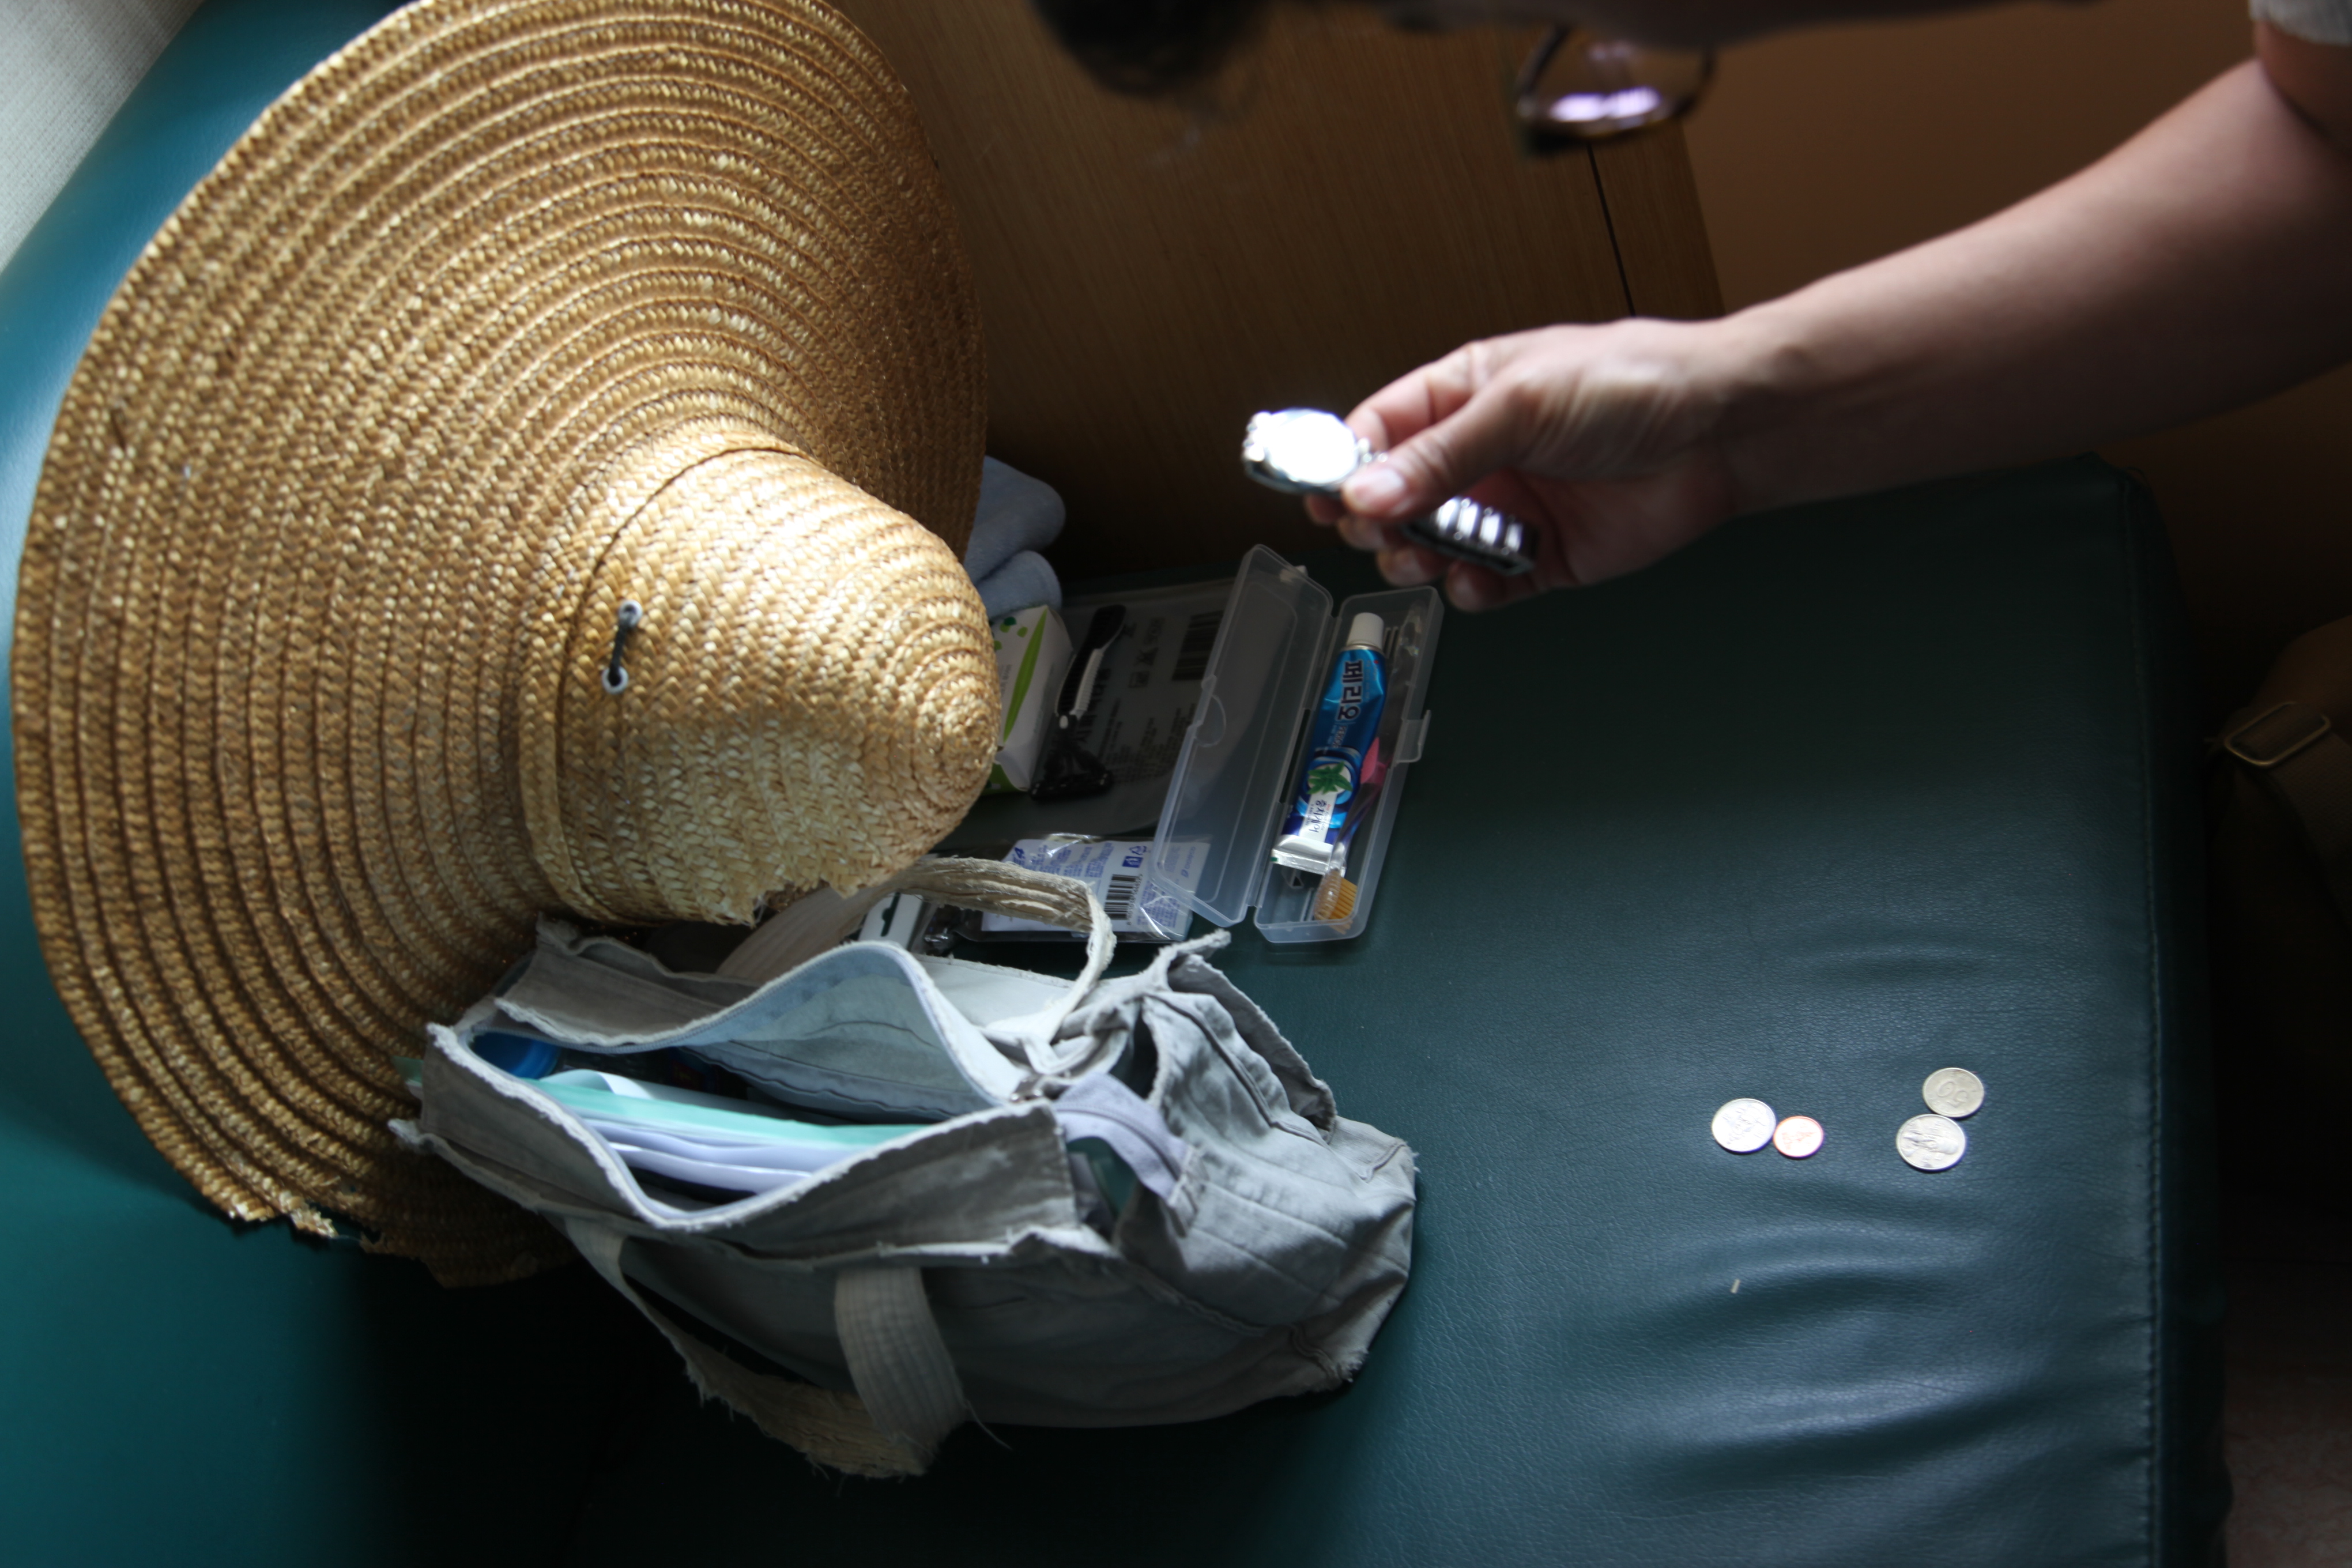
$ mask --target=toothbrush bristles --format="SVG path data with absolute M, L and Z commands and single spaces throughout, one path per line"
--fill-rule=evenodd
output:
M 1320 879 L 1312 907 L 1312 919 L 1328 922 L 1345 921 L 1351 914 L 1358 894 L 1357 885 L 1335 870 L 1325 873 Z

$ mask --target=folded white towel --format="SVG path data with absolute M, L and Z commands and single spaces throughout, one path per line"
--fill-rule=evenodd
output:
M 1043 604 L 1060 610 L 1063 600 L 1057 574 L 1042 555 L 1025 550 L 1014 555 L 976 584 L 988 615 L 992 619 L 1014 611 Z
M 1060 607 L 1061 594 L 1057 574 L 1038 552 L 1061 532 L 1066 515 L 1065 504 L 1054 488 L 992 458 L 984 459 L 981 495 L 964 563 L 991 617 L 1039 604 Z

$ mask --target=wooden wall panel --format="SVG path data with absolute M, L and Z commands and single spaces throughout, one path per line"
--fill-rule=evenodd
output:
M 1626 313 L 1627 294 L 1592 159 L 1524 160 L 1507 131 L 1504 92 L 1523 38 L 1483 32 L 1439 37 L 1399 34 L 1357 7 L 1285 7 L 1209 110 L 1130 101 L 1100 90 L 1055 47 L 1022 0 L 839 0 L 892 61 L 916 98 L 971 250 L 990 346 L 992 451 L 1061 489 L 1072 518 L 1056 562 L 1075 574 L 1232 558 L 1258 539 L 1292 550 L 1328 537 L 1307 527 L 1294 501 L 1258 490 L 1239 476 L 1237 445 L 1249 412 L 1293 403 L 1346 408 L 1390 378 L 1469 339 L 1551 321 L 1607 319 Z M 1672 202 L 1640 209 L 1637 167 L 1610 187 L 1621 208 L 1647 212 L 1643 257 L 1671 253 Z M 1713 287 L 1692 205 L 1690 255 Z M 1687 280 L 1657 290 L 1680 301 L 1695 293 Z M 1686 185 L 1678 144 L 1664 155 Z
M 2087 164 L 2250 51 L 2245 8 L 2207 0 L 2106 0 L 2096 5 L 2019 5 L 1796 33 L 1744 45 L 1726 53 L 1714 96 L 1689 123 L 1692 160 L 1729 301 L 1742 307 L 1979 219 Z M 2105 457 L 2145 472 L 2167 521 L 2204 657 L 2214 721 L 2245 700 L 2268 663 L 2294 636 L 2352 611 L 2352 505 L 2345 496 L 2344 457 L 2352 430 L 2352 367 L 2235 413 L 2104 447 Z
M 1724 310 L 1701 210 L 1699 194 L 1679 123 L 1596 147 L 1592 154 L 1633 313 L 1686 320 L 1719 316 Z

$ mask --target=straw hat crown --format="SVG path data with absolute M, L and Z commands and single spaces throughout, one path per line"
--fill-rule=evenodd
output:
M 498 1278 L 566 1255 L 553 1235 L 392 1139 L 384 1122 L 413 1109 L 392 1058 L 488 989 L 550 907 L 614 921 L 749 918 L 763 895 L 871 883 L 912 861 L 956 820 L 986 777 L 999 711 L 986 621 L 957 561 L 976 499 L 983 414 L 978 313 L 952 218 L 903 89 L 855 28 L 807 0 L 425 0 L 359 38 L 269 110 L 165 226 L 110 303 L 64 402 L 40 483 L 20 578 L 12 676 L 20 808 L 36 920 L 58 989 L 114 1084 L 159 1149 L 229 1213 L 328 1228 L 330 1210 L 452 1279 Z

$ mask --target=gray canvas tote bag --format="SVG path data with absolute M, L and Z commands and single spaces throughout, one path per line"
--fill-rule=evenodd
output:
M 1204 1419 L 1270 1396 L 1328 1389 L 1352 1377 L 1408 1276 L 1414 1194 L 1413 1154 L 1400 1140 L 1338 1115 L 1332 1094 L 1265 1016 L 1209 962 L 1225 932 L 1164 949 L 1141 974 L 1108 981 L 1108 921 L 1085 884 L 992 862 L 932 860 L 887 886 L 1087 932 L 1088 960 L 1076 983 L 864 942 L 832 947 L 767 979 L 671 973 L 637 948 L 548 921 L 536 952 L 453 1028 L 435 1026 L 419 1077 L 420 1113 L 402 1135 L 553 1223 L 677 1346 L 698 1386 L 824 1462 L 863 1474 L 916 1474 L 962 1420 L 1103 1426 Z M 845 1123 L 808 1128 L 812 1150 L 730 1142 L 731 1131 L 645 1132 L 599 1117 L 627 1079 L 574 1070 L 535 1082 L 495 1067 L 476 1049 L 520 1039 L 595 1064 L 671 1049 L 740 1076 L 767 1112 Z

